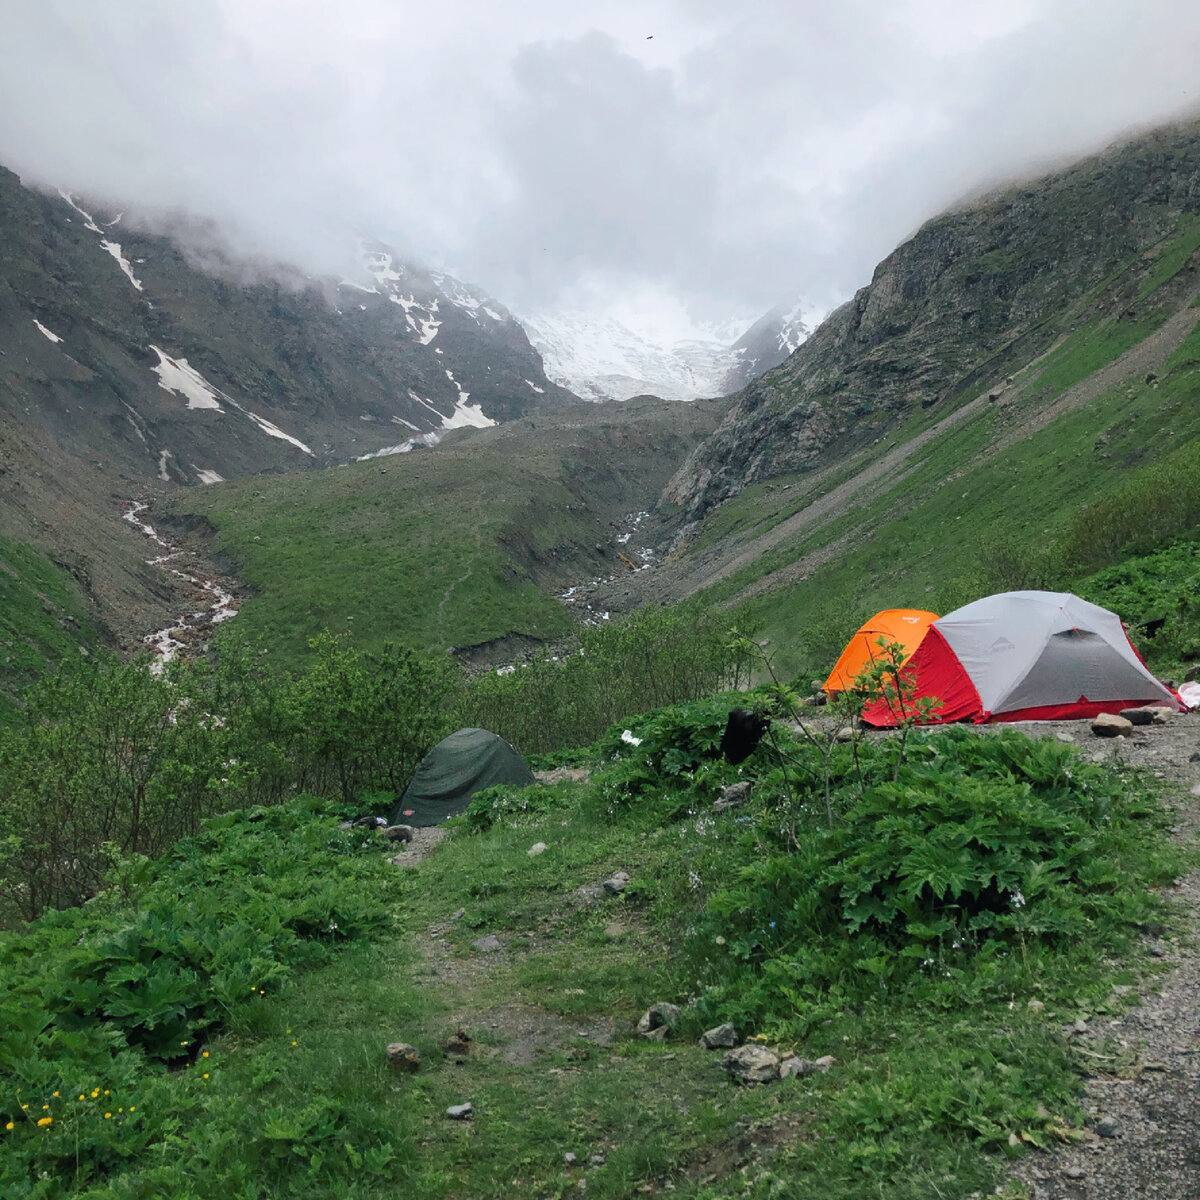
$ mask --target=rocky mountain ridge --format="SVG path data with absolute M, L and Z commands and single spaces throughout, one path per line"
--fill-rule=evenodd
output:
M 945 414 L 1047 349 L 1063 331 L 1052 320 L 1123 264 L 1150 250 L 1178 225 L 1181 215 L 1200 213 L 1200 123 L 1158 130 L 1053 176 L 1016 187 L 977 205 L 934 218 L 878 265 L 870 283 L 828 317 L 786 362 L 753 381 L 737 397 L 720 429 L 682 467 L 664 493 L 664 502 L 698 518 L 756 481 L 824 465 L 865 445 L 908 415 L 926 408 Z M 1137 319 L 1137 296 L 1111 291 L 1096 300 L 1103 318 L 1119 322 Z

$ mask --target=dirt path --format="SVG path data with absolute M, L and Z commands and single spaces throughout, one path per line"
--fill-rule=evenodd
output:
M 1035 1200 L 1196 1200 L 1200 1193 L 1200 871 L 1194 871 L 1167 892 L 1185 916 L 1184 934 L 1149 944 L 1150 954 L 1161 957 L 1166 970 L 1138 987 L 1138 1005 L 1118 1018 L 1097 1018 L 1081 1033 L 1070 1032 L 1078 1060 L 1093 1066 L 1083 1100 L 1090 1124 L 1108 1136 L 1090 1131 L 1087 1141 L 1049 1153 L 1037 1152 L 1017 1164 L 1012 1173 Z M 1075 739 L 1095 758 L 1113 756 L 1151 772 L 1176 788 L 1177 838 L 1192 841 L 1200 834 L 1200 801 L 1191 791 L 1200 784 L 1200 715 L 1177 716 L 1170 725 L 1139 730 L 1134 738 L 1102 743 L 1086 734 L 1087 724 L 1067 722 L 1023 729 Z

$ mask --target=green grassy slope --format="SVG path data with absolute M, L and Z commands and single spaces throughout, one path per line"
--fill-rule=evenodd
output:
M 211 548 L 235 564 L 256 593 L 237 617 L 236 633 L 264 640 L 286 660 L 302 654 L 308 639 L 327 627 L 335 632 L 352 628 L 365 647 L 389 638 L 424 649 L 476 646 L 513 635 L 547 641 L 570 632 L 573 622 L 555 593 L 582 580 L 628 570 L 613 539 L 623 516 L 652 505 L 671 468 L 715 422 L 719 405 L 673 405 L 647 399 L 604 408 L 593 406 L 456 437 L 433 449 L 295 476 L 263 477 L 179 493 L 156 512 L 156 519 L 215 530 Z
M 0 537 L 0 723 L 6 722 L 16 711 L 21 691 L 50 663 L 97 645 L 98 635 L 86 616 L 84 598 L 74 580 L 33 548 L 11 539 Z

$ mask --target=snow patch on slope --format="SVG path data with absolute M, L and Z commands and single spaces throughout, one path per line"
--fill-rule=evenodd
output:
M 170 393 L 184 395 L 189 409 L 209 409 L 223 411 L 217 397 L 217 391 L 193 368 L 189 365 L 186 358 L 173 359 L 155 344 L 149 347 L 159 356 L 159 364 L 151 369 L 159 376 L 159 386 Z
M 51 331 L 35 318 L 33 322 L 40 332 L 53 343 L 60 343 L 63 339 Z
M 101 235 L 101 247 L 112 256 L 137 290 L 144 291 L 143 284 L 137 279 L 132 270 L 132 265 L 124 255 L 120 244 L 104 237 L 104 231 L 87 212 L 78 205 L 71 194 L 60 188 L 59 194 L 84 220 L 87 229 Z M 123 212 L 107 224 L 110 227 L 117 224 L 121 219 Z
M 159 356 L 160 362 L 153 370 L 159 375 L 159 386 L 170 392 L 183 395 L 188 401 L 188 409 L 204 408 L 222 411 L 220 400 L 224 401 L 247 417 L 265 434 L 292 444 L 305 453 L 315 457 L 311 448 L 270 421 L 248 409 L 230 396 L 212 385 L 198 372 L 188 364 L 186 358 L 174 359 L 152 344 L 151 349 Z

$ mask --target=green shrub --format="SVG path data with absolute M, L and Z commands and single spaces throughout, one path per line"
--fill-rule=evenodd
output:
M 974 996 L 1012 986 L 1015 956 L 1087 941 L 1106 942 L 1151 919 L 1155 908 L 1145 889 L 1178 864 L 1162 851 L 1162 817 L 1147 793 L 1082 760 L 1074 748 L 1049 740 L 1032 741 L 1010 730 L 984 736 L 958 728 L 914 736 L 901 763 L 895 739 L 868 741 L 838 767 L 842 817 L 830 829 L 821 821 L 823 805 L 812 802 L 795 844 L 764 812 L 749 833 L 755 853 L 746 852 L 737 882 L 712 895 L 693 945 L 714 975 L 710 1006 L 730 1019 L 776 1019 L 821 1002 L 831 991 L 855 999 L 959 983 Z
M 724 626 L 697 609 L 687 607 L 671 610 L 652 608 L 639 610 L 626 618 L 581 631 L 577 651 L 563 656 L 543 655 L 511 672 L 482 674 L 469 684 L 462 721 L 494 730 L 526 753 L 538 754 L 591 743 L 614 723 L 655 708 L 701 698 L 726 687 L 737 687 L 747 676 L 747 661 Z
M 306 803 L 221 816 L 158 864 L 142 860 L 124 864 L 111 889 L 86 908 L 50 913 L 21 933 L 0 934 L 0 1125 L 7 1125 L 0 1162 L 0 1193 L 7 1197 L 77 1195 L 136 1164 L 147 1168 L 145 1196 L 154 1194 L 154 1161 L 140 1158 L 174 1138 L 183 1118 L 197 1116 L 210 1038 L 235 1015 L 276 995 L 296 971 L 327 962 L 340 946 L 388 931 L 403 876 L 387 863 L 373 835 L 337 829 L 338 811 Z M 268 1180 L 283 1166 L 310 1168 L 314 1157 L 352 1153 L 345 1137 L 332 1137 L 339 1115 L 323 1101 L 266 1114 L 243 1136 L 259 1143 L 257 1179 Z M 304 1137 L 304 1163 L 290 1157 L 289 1144 Z M 285 1156 L 274 1163 L 272 1148 Z

